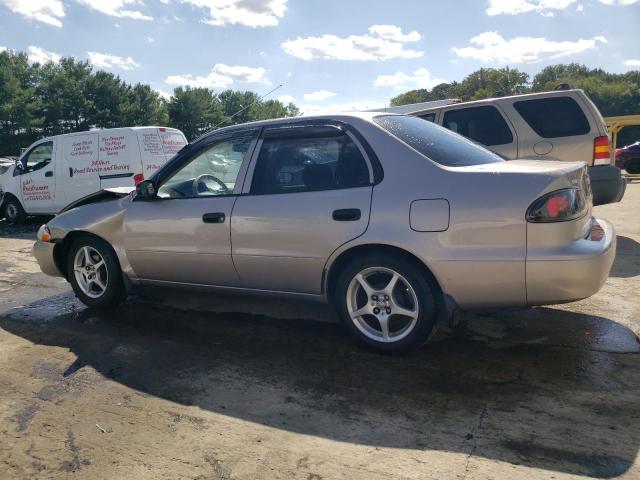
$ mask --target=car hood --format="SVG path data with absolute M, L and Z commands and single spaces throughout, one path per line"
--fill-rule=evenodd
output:
M 135 187 L 115 187 L 111 188 L 107 188 L 83 197 L 69 204 L 58 213 L 63 213 L 75 208 L 82 206 L 128 196 L 131 192 L 135 190 Z

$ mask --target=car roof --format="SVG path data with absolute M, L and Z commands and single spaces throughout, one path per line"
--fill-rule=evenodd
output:
M 496 97 L 464 102 L 452 103 L 447 105 L 431 106 L 427 108 L 417 108 L 411 111 L 411 114 L 415 115 L 440 109 L 444 107 L 466 107 L 478 105 L 484 105 L 494 103 L 499 103 L 505 101 L 509 101 L 517 99 L 519 101 L 530 100 L 538 98 L 545 98 L 557 96 L 566 96 L 569 94 L 585 94 L 581 89 L 567 89 L 565 90 L 557 90 L 525 94 Z
M 305 123 L 323 121 L 350 122 L 350 120 L 357 119 L 371 122 L 373 118 L 382 115 L 388 115 L 381 112 L 353 111 L 347 112 L 338 112 L 329 114 L 325 114 L 291 117 L 286 117 L 274 119 L 263 120 L 233 125 L 212 130 L 201 135 L 190 143 L 194 143 L 199 140 L 207 137 L 229 134 L 238 131 L 250 129 L 276 126 L 293 125 L 297 123 Z

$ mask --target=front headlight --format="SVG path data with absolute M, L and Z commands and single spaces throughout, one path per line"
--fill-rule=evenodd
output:
M 51 233 L 47 225 L 43 224 L 39 229 L 37 233 L 37 239 L 44 242 L 50 242 L 51 240 Z

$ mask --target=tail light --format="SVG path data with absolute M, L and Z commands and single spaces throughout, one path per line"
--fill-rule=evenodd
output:
M 619 156 L 621 149 L 615 149 L 615 157 Z
M 141 173 L 134 175 L 133 179 L 134 181 L 134 185 L 136 185 L 136 186 L 144 180 L 144 175 Z
M 581 217 L 588 211 L 588 204 L 581 190 L 568 188 L 549 193 L 535 200 L 528 209 L 526 215 L 527 221 L 533 223 L 545 223 L 567 221 Z
M 607 165 L 611 163 L 611 155 L 609 137 L 607 136 L 599 136 L 594 139 L 593 161 L 593 165 Z

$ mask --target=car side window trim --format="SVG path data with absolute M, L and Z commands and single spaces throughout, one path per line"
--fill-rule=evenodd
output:
M 258 138 L 262 129 L 254 127 L 249 129 L 236 130 L 229 132 L 225 132 L 219 135 L 214 135 L 200 139 L 193 143 L 188 144 L 172 159 L 150 177 L 156 186 L 160 185 L 182 167 L 205 149 L 209 148 L 215 144 L 235 137 L 255 135 L 254 140 Z M 256 145 L 252 143 L 248 152 Z
M 304 129 L 308 129 L 312 134 L 308 137 L 300 130 L 296 132 L 296 136 L 307 138 L 317 136 L 327 136 L 319 133 L 319 127 L 329 127 L 334 128 L 338 131 L 340 136 L 347 136 L 356 146 L 364 158 L 369 174 L 369 184 L 366 186 L 372 186 L 382 181 L 376 179 L 376 173 L 373 166 L 374 164 L 367 150 L 358 137 L 349 128 L 345 128 L 341 125 L 337 125 L 328 123 L 320 124 L 317 123 L 313 124 L 304 124 L 289 126 L 289 128 Z M 292 138 L 287 135 L 284 127 L 278 125 L 273 127 L 265 127 L 261 133 L 259 139 L 251 157 L 243 185 L 241 195 L 250 195 L 254 196 L 269 195 L 277 195 L 293 193 L 306 193 L 310 191 L 275 192 L 271 193 L 251 193 L 251 188 L 258 159 L 265 139 L 278 138 Z M 340 187 L 338 186 L 315 191 L 340 190 L 350 188 L 363 188 L 361 187 Z M 277 132 L 272 134 L 269 130 L 274 130 Z M 282 136 L 277 134 L 283 132 Z

